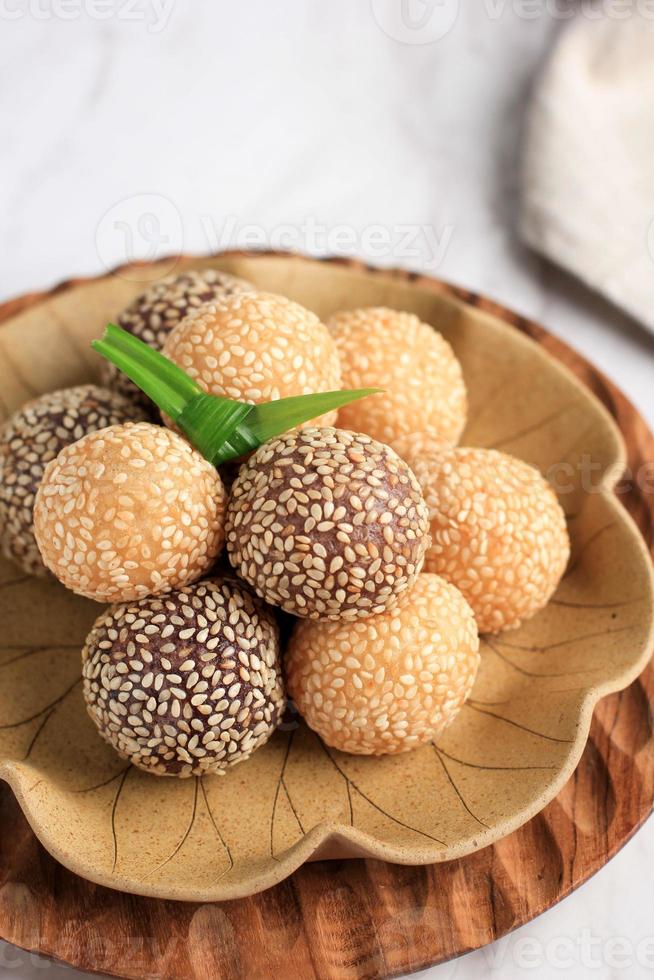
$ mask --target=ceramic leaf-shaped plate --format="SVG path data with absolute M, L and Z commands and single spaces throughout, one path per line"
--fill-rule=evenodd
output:
M 653 588 L 650 561 L 640 535 L 612 491 L 624 467 L 624 451 L 618 430 L 599 402 L 539 346 L 491 316 L 423 283 L 292 257 L 231 255 L 192 263 L 221 267 L 300 301 L 324 317 L 343 307 L 386 305 L 415 312 L 450 339 L 463 365 L 470 396 L 470 419 L 463 442 L 511 451 L 555 478 L 569 522 L 573 555 L 566 575 L 549 607 L 519 630 L 483 641 L 480 672 L 471 699 L 438 743 L 406 755 L 382 759 L 350 757 L 327 748 L 301 723 L 289 722 L 262 750 L 223 777 L 176 781 L 149 776 L 125 764 L 99 739 L 83 707 L 79 649 L 100 607 L 71 595 L 53 581 L 27 579 L 8 563 L 0 567 L 0 775 L 8 781 L 37 836 L 60 862 L 86 878 L 126 891 L 168 898 L 211 901 L 244 896 L 274 884 L 310 858 L 364 855 L 407 864 L 430 863 L 460 857 L 499 839 L 524 823 L 556 795 L 577 764 L 586 742 L 593 708 L 599 697 L 627 686 L 646 664 L 653 635 Z M 0 411 L 5 415 L 35 394 L 94 378 L 98 363 L 88 344 L 144 284 L 134 269 L 129 277 L 119 275 L 67 288 L 8 320 L 0 330 Z

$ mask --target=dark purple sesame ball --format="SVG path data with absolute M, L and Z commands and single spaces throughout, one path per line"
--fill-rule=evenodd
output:
M 227 513 L 226 536 L 229 559 L 238 572 L 264 600 L 300 617 L 312 619 L 353 619 L 379 614 L 394 605 L 399 596 L 411 586 L 420 571 L 430 539 L 428 510 L 414 474 L 392 449 L 366 435 L 338 429 L 313 427 L 288 433 L 261 446 L 241 468 L 232 489 Z
M 117 424 L 145 420 L 146 413 L 123 395 L 92 385 L 84 385 L 48 393 L 27 403 L 0 427 L 0 548 L 5 556 L 14 561 L 28 574 L 46 575 L 47 571 L 34 538 L 33 517 L 34 500 L 46 466 L 63 449 L 89 433 Z
M 159 281 L 137 297 L 117 318 L 118 325 L 157 350 L 161 350 L 172 329 L 183 319 L 204 305 L 237 293 L 253 291 L 254 287 L 246 281 L 226 273 L 211 269 L 199 270 L 189 270 L 177 275 L 169 276 Z M 102 382 L 108 387 L 130 397 L 148 408 L 153 418 L 159 421 L 159 414 L 149 399 L 111 362 L 103 361 L 101 372 Z
M 99 617 L 87 639 L 82 655 L 84 694 L 88 711 L 103 738 L 124 758 L 140 768 L 157 775 L 184 777 L 207 774 L 221 774 L 230 766 L 242 761 L 267 741 L 280 720 L 285 704 L 277 626 L 271 612 L 244 587 L 230 577 L 215 577 L 162 596 L 114 606 Z

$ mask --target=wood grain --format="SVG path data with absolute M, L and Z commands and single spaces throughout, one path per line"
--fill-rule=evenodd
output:
M 310 863 L 279 885 L 251 898 L 218 904 L 173 903 L 126 895 L 86 882 L 58 865 L 37 842 L 7 785 L 0 784 L 0 936 L 17 945 L 60 959 L 80 968 L 128 977 L 303 978 L 344 978 L 385 977 L 420 969 L 490 942 L 549 908 L 592 875 L 626 842 L 650 814 L 654 804 L 654 672 L 651 665 L 627 690 L 603 699 L 595 710 L 590 738 L 577 771 L 556 799 L 525 826 L 500 842 L 461 860 L 425 867 L 406 867 L 361 860 Z M 627 443 L 631 473 L 654 466 L 654 437 L 624 395 L 578 354 L 538 326 L 485 299 L 440 282 L 404 273 L 378 272 L 417 282 L 423 287 L 452 294 L 495 315 L 530 336 L 571 369 L 596 394 L 617 421 Z M 654 501 L 635 481 L 620 486 L 620 498 L 640 527 L 650 551 L 654 553 Z M 0 306 L 0 321 L 52 294 L 37 294 Z

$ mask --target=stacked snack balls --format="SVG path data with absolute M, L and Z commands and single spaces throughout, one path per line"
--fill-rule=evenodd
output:
M 37 543 L 46 566 L 72 591 L 98 601 L 120 602 L 165 592 L 194 582 L 209 570 L 224 545 L 225 490 L 216 469 L 180 436 L 160 426 L 138 423 L 113 426 L 86 436 L 64 450 L 47 466 L 35 501 L 34 522 Z
M 136 298 L 117 318 L 118 325 L 156 350 L 161 350 L 171 331 L 186 317 L 195 313 L 206 304 L 236 293 L 245 292 L 255 288 L 246 281 L 226 273 L 211 269 L 199 270 L 188 270 L 176 275 L 169 276 L 157 282 Z M 101 381 L 109 388 L 131 398 L 154 413 L 156 408 L 137 386 L 112 363 L 104 359 L 101 369 Z
M 334 748 L 354 754 L 377 755 L 402 753 L 437 738 L 457 714 L 472 689 L 479 664 L 479 640 L 473 613 L 458 590 L 436 575 L 424 573 L 392 609 L 363 620 L 330 622 L 304 620 L 297 624 L 292 635 L 286 660 L 287 690 L 309 726 Z
M 340 312 L 330 319 L 327 325 L 337 345 L 341 359 L 343 386 L 348 388 L 379 387 L 384 392 L 341 408 L 338 418 L 339 427 L 364 432 L 381 441 L 394 446 L 397 439 L 420 428 L 434 436 L 457 444 L 466 423 L 467 395 L 461 367 L 449 344 L 435 329 L 412 314 L 379 307 Z
M 294 430 L 263 445 L 243 464 L 231 489 L 226 528 L 228 555 L 234 567 L 262 598 L 291 614 L 312 619 L 351 619 L 374 615 L 390 607 L 416 581 L 428 543 L 428 512 L 419 486 L 410 469 L 392 449 L 363 434 L 325 427 Z
M 342 387 L 339 357 L 336 346 L 328 331 L 315 314 L 287 298 L 267 293 L 255 292 L 228 296 L 181 323 L 171 334 L 165 344 L 163 353 L 193 378 L 209 393 L 256 404 L 290 396 L 337 390 Z M 336 418 L 335 410 L 315 420 L 311 424 L 332 424 Z
M 421 435 L 416 439 L 406 438 L 398 448 L 421 485 L 430 513 L 431 545 L 425 558 L 425 570 L 436 573 L 458 587 L 474 611 L 480 631 L 492 633 L 515 628 L 544 608 L 556 589 L 569 559 L 570 547 L 564 513 L 552 489 L 539 471 L 520 460 L 494 449 L 450 447 Z
M 28 574 L 45 575 L 47 571 L 35 540 L 33 518 L 34 501 L 47 464 L 55 458 L 61 450 L 88 434 L 116 424 L 146 419 L 146 413 L 122 395 L 94 385 L 82 385 L 45 394 L 29 402 L 11 416 L 0 428 L 0 549 L 5 556 L 14 561 Z
M 346 752 L 371 755 L 400 753 L 436 739 L 456 715 L 472 689 L 479 663 L 479 633 L 513 628 L 547 604 L 568 561 L 569 545 L 563 512 L 542 475 L 526 464 L 494 450 L 454 448 L 466 423 L 466 391 L 460 367 L 447 341 L 414 315 L 377 307 L 337 314 L 327 326 L 299 304 L 213 272 L 192 272 L 157 283 L 121 317 L 121 325 L 168 356 L 208 393 L 254 404 L 336 389 L 378 387 L 385 391 L 341 408 L 324 415 L 261 444 L 240 467 L 228 496 L 216 469 L 176 430 L 141 421 L 133 401 L 89 387 L 82 395 L 56 394 L 12 419 L 0 450 L 0 512 L 4 548 L 28 570 L 50 569 L 73 592 L 114 605 L 96 622 L 83 652 L 84 694 L 98 731 L 127 759 L 154 774 L 181 776 L 220 773 L 265 742 L 278 724 L 284 702 L 278 629 L 268 602 L 294 618 L 286 663 L 288 690 L 307 722 L 329 745 Z M 211 403 L 168 364 L 145 384 L 178 421 L 175 398 Z M 104 368 L 111 383 L 132 395 L 136 389 L 112 368 Z M 225 543 L 234 574 L 218 575 L 215 566 Z M 258 421 L 251 441 L 233 445 L 256 445 L 271 432 Z M 220 450 L 230 444 L 230 429 L 211 429 Z M 211 459 L 230 458 L 218 455 L 188 426 Z
M 115 606 L 99 617 L 87 639 L 83 652 L 84 695 L 89 713 L 103 738 L 133 764 L 154 774 L 183 777 L 223 772 L 230 766 L 245 759 L 271 736 L 282 714 L 285 702 L 281 673 L 278 629 L 272 614 L 239 583 L 230 578 L 215 577 L 159 597 L 151 597 Z

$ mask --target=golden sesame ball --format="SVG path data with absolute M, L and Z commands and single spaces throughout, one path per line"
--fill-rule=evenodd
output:
M 453 449 L 437 448 L 430 452 L 406 453 L 405 458 L 421 485 L 429 508 L 432 543 L 425 560 L 425 570 L 437 573 L 458 587 L 474 611 L 480 631 L 493 633 L 517 627 L 544 607 L 554 592 L 566 567 L 570 550 L 564 512 L 550 486 L 537 470 L 522 461 L 496 450 L 458 447 Z
M 341 389 L 340 363 L 336 347 L 326 328 L 313 313 L 287 298 L 267 293 L 244 293 L 228 297 L 178 326 L 165 344 L 164 353 L 188 373 L 209 393 L 257 404 L 285 397 Z M 334 410 L 307 424 L 332 424 L 337 417 Z
M 4 556 L 14 561 L 28 574 L 43 575 L 47 573 L 34 536 L 33 517 L 34 500 L 46 466 L 64 448 L 87 434 L 112 425 L 145 419 L 148 415 L 122 395 L 94 385 L 82 385 L 46 394 L 29 402 L 12 415 L 0 428 L 0 549 Z
M 211 269 L 198 270 L 188 270 L 176 275 L 169 276 L 157 282 L 137 297 L 117 318 L 118 325 L 155 349 L 160 351 L 170 333 L 186 316 L 194 314 L 205 304 L 214 302 L 228 295 L 255 289 L 250 283 L 229 274 Z M 109 388 L 130 397 L 148 409 L 149 413 L 158 418 L 158 410 L 142 391 L 111 362 L 103 360 L 101 370 L 101 381 Z
M 364 432 L 391 446 L 398 437 L 420 429 L 456 444 L 466 423 L 467 397 L 461 367 L 449 344 L 435 329 L 412 314 L 384 308 L 368 308 L 337 313 L 327 324 L 339 350 L 344 388 L 380 387 L 384 392 L 341 408 L 338 417 L 338 426 Z
M 471 610 L 458 590 L 436 575 L 421 573 L 415 584 L 393 609 L 358 622 L 300 621 L 294 628 L 286 659 L 287 690 L 309 726 L 334 748 L 354 754 L 377 755 L 402 753 L 437 738 L 456 715 L 472 690 L 479 663 L 479 643 L 476 624 Z
M 393 447 L 400 457 L 411 466 L 416 459 L 428 454 L 436 453 L 454 448 L 452 444 L 446 440 L 439 438 L 428 432 L 419 431 L 403 435 L 394 440 Z
M 263 599 L 293 614 L 305 618 L 351 619 L 382 612 L 410 587 L 420 571 L 428 542 L 428 512 L 418 484 L 411 471 L 393 450 L 364 434 L 316 427 L 292 431 L 261 446 L 242 466 L 231 490 L 226 527 L 228 555 L 233 566 Z
M 98 618 L 83 649 L 83 688 L 87 709 L 103 738 L 133 764 L 153 774 L 182 777 L 220 773 L 248 757 L 271 736 L 284 710 L 285 698 L 281 673 L 278 629 L 272 614 L 241 585 L 229 578 L 212 578 L 160 597 L 151 597 L 112 607 Z
M 36 498 L 34 517 L 36 539 L 46 566 L 72 591 L 99 601 L 114 602 L 136 599 L 188 585 L 206 573 L 223 547 L 226 495 L 217 471 L 181 437 L 166 429 L 146 423 L 115 426 L 91 434 L 63 450 L 47 467 Z

